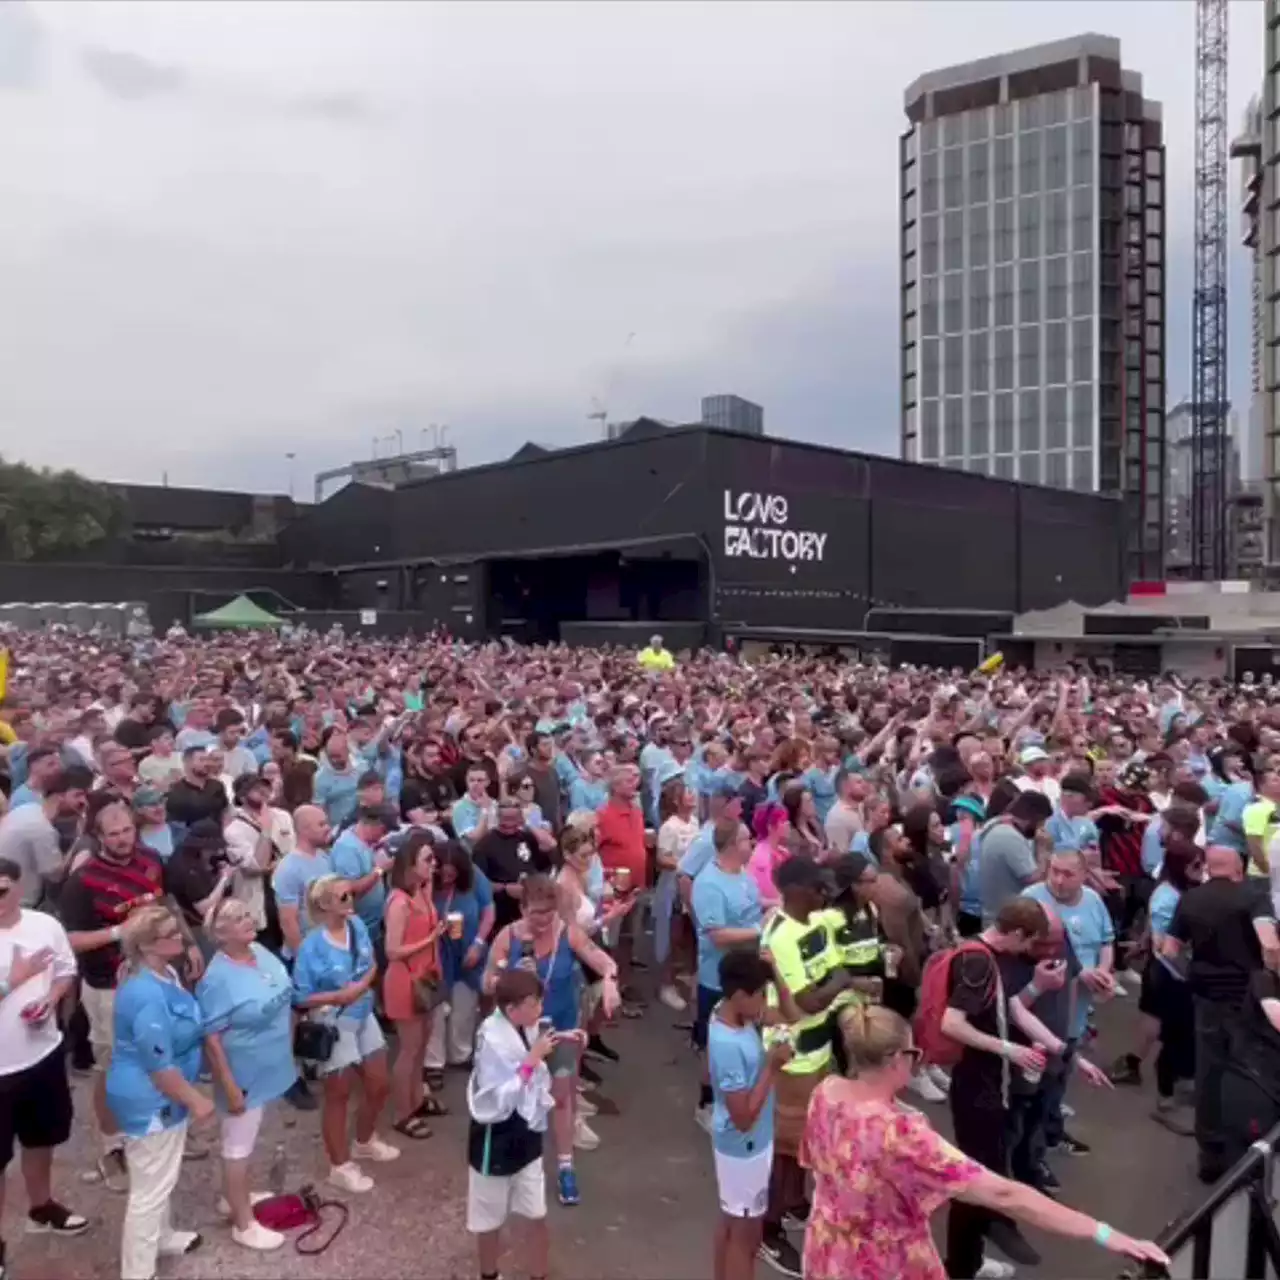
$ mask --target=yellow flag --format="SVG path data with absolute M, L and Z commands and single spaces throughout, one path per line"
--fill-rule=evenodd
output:
M 6 649 L 0 649 L 0 703 L 3 703 L 6 694 L 9 664 L 9 651 Z

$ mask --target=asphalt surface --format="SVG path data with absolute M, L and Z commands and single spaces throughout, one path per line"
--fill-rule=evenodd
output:
M 697 1074 L 686 1036 L 672 1028 L 676 1017 L 654 1001 L 644 1020 L 619 1024 L 607 1037 L 622 1054 L 622 1064 L 604 1067 L 604 1093 L 618 1103 L 619 1113 L 591 1120 L 602 1139 L 599 1150 L 577 1157 L 583 1203 L 574 1209 L 551 1208 L 552 1273 L 567 1280 L 699 1280 L 710 1275 L 710 1238 L 715 1215 L 715 1189 L 707 1137 L 693 1124 Z M 346 1196 L 351 1221 L 328 1249 L 317 1257 L 299 1257 L 291 1244 L 273 1254 L 253 1254 L 236 1246 L 215 1213 L 217 1159 L 187 1162 L 174 1201 L 174 1225 L 201 1231 L 205 1244 L 189 1257 L 161 1262 L 161 1277 L 298 1277 L 395 1280 L 476 1276 L 474 1253 L 464 1226 L 466 1171 L 463 1073 L 450 1072 L 444 1097 L 454 1113 L 437 1122 L 434 1137 L 417 1143 L 391 1135 L 405 1151 L 395 1164 L 366 1167 L 378 1184 L 367 1196 Z M 1173 1136 L 1151 1120 L 1152 1086 L 1099 1092 L 1075 1081 L 1068 1097 L 1079 1113 L 1068 1127 L 1095 1149 L 1090 1156 L 1055 1160 L 1066 1201 L 1134 1234 L 1152 1235 L 1198 1198 L 1191 1140 Z M 123 1198 L 82 1179 L 95 1157 L 87 1081 L 78 1081 L 76 1132 L 55 1164 L 55 1194 L 92 1220 L 91 1231 L 76 1239 L 23 1238 L 25 1199 L 15 1164 L 10 1173 L 3 1235 L 9 1242 L 9 1280 L 102 1280 L 116 1276 Z M 324 1172 L 316 1113 L 299 1114 L 282 1105 L 267 1119 L 256 1160 L 262 1186 L 277 1143 L 286 1144 L 291 1185 L 320 1180 Z M 1045 1257 L 1041 1267 L 1019 1269 L 1019 1276 L 1090 1279 L 1116 1276 L 1123 1264 L 1090 1244 L 1065 1242 L 1028 1232 Z M 1122 1047 L 1136 1019 L 1134 995 L 1104 1010 L 1095 1060 L 1107 1061 Z M 506 1258 L 504 1276 L 526 1275 L 517 1258 Z M 947 1107 L 924 1107 L 945 1132 Z M 760 1263 L 760 1277 L 774 1274 Z

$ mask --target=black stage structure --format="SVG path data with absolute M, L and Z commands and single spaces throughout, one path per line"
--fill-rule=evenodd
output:
M 286 526 L 279 535 L 284 569 L 318 574 L 327 609 L 411 615 L 468 639 L 507 635 L 524 641 L 629 642 L 658 629 L 673 647 L 755 638 L 839 643 L 896 629 L 882 621 L 896 610 L 967 611 L 971 615 L 1010 615 L 1071 600 L 1094 605 L 1125 596 L 1123 510 L 1114 498 L 1027 485 L 796 442 L 748 436 L 702 425 L 669 428 L 643 419 L 622 439 L 557 450 L 524 449 L 511 460 L 435 476 L 390 490 L 352 484 Z

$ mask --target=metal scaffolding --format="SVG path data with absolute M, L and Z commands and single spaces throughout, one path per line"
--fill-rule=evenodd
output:
M 1194 572 L 1200 579 L 1219 580 L 1226 577 L 1226 506 L 1229 445 L 1227 438 L 1227 243 L 1228 149 L 1227 144 L 1228 0 L 1196 0 L 1196 102 L 1194 276 L 1192 332 L 1193 480 L 1192 528 Z

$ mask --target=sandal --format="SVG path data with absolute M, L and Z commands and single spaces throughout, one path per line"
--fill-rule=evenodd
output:
M 414 1114 L 419 1117 L 439 1118 L 449 1115 L 449 1109 L 435 1096 L 429 1095 L 424 1098 L 422 1103 Z
M 393 1130 L 405 1137 L 417 1140 L 431 1138 L 432 1130 L 421 1113 L 416 1113 L 403 1120 L 396 1122 L 392 1125 Z

